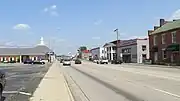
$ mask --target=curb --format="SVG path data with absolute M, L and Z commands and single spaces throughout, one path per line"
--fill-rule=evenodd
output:
M 69 87 L 66 79 L 65 78 L 64 74 L 63 72 L 64 82 L 66 87 L 68 91 L 69 96 L 71 101 L 75 101 L 71 91 Z

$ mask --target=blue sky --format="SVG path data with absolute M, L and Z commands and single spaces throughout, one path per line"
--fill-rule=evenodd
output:
M 164 18 L 168 20 L 175 18 L 180 18 L 180 1 L 178 0 L 120 0 L 2 0 L 0 4 L 0 31 L 1 35 L 0 40 L 0 45 L 13 46 L 13 45 L 24 46 L 32 46 L 38 44 L 41 36 L 44 37 L 45 42 L 49 47 L 54 49 L 57 53 L 62 54 L 66 54 L 71 51 L 73 54 L 80 45 L 85 45 L 90 48 L 102 45 L 107 42 L 116 39 L 116 34 L 112 31 L 116 28 L 120 29 L 119 30 L 121 39 L 125 39 L 139 37 L 143 37 L 147 35 L 147 30 L 153 28 L 153 25 L 158 24 L 159 18 Z

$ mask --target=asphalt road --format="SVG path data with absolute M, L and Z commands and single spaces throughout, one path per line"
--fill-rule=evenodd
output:
M 4 101 L 28 101 L 29 97 L 30 98 L 37 87 L 44 75 L 47 71 L 50 64 L 42 65 L 23 65 L 18 64 L 17 66 L 16 64 L 14 65 L 0 66 L 0 70 L 5 71 L 6 75 L 6 77 L 7 83 L 5 88 L 3 92 Z
M 61 69 L 73 79 L 75 83 L 74 85 L 78 85 L 78 87 L 71 87 L 72 85 L 72 81 L 70 86 L 74 95 L 76 99 L 83 99 L 83 95 L 79 98 L 77 93 L 81 91 L 86 99 L 88 101 L 180 101 L 180 69 L 165 68 L 157 67 L 142 66 L 132 65 L 111 65 L 113 64 L 104 65 L 87 62 L 82 62 L 84 63 L 79 65 L 73 64 L 71 65 L 73 66 Z M 78 88 L 82 89 L 78 91 Z M 80 94 L 82 95 L 82 93 L 78 93 Z M 77 100 L 75 101 L 79 101 L 81 100 Z

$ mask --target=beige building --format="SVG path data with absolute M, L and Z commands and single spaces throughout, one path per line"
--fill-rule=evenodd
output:
M 44 43 L 43 38 L 41 38 L 40 42 L 41 43 L 37 45 L 37 46 L 29 48 L 0 48 L 0 62 L 20 62 L 20 63 L 28 59 L 31 60 L 51 60 L 51 58 L 50 57 L 55 53 L 51 51 L 53 50 L 50 50 Z

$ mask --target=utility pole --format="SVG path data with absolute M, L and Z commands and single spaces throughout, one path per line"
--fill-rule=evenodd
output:
M 117 40 L 116 49 L 116 61 L 118 58 L 118 46 L 119 40 L 118 42 L 119 38 L 119 34 L 118 29 L 115 29 L 114 32 L 116 32 L 117 36 Z

